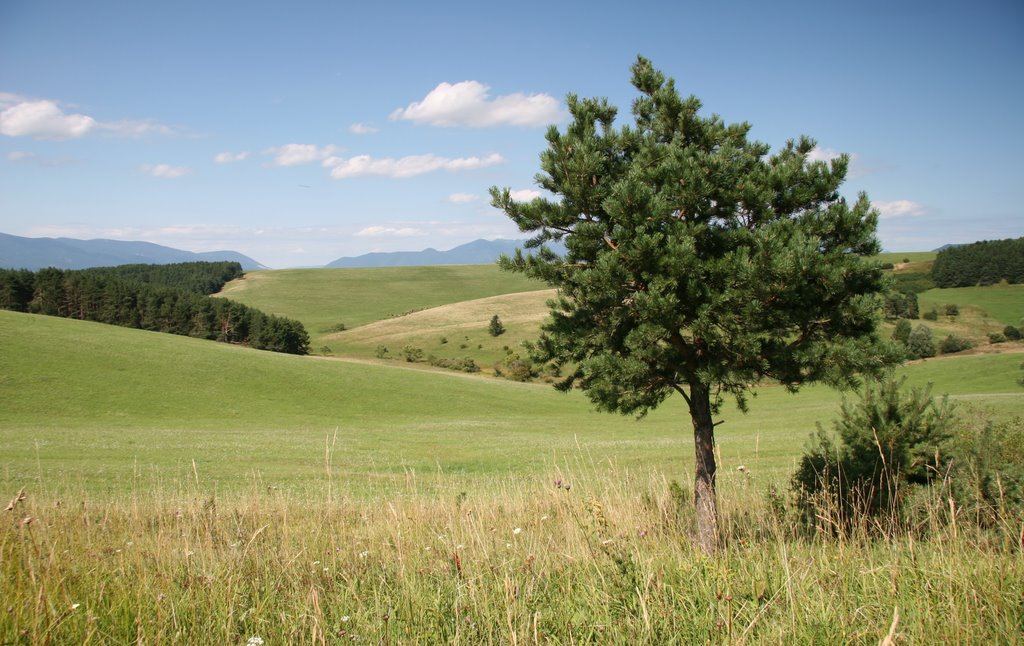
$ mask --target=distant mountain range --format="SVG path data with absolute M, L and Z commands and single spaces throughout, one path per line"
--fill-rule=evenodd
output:
M 356 268 L 413 266 L 481 264 L 495 263 L 502 254 L 512 255 L 516 249 L 523 247 L 525 240 L 487 240 L 479 239 L 445 251 L 439 251 L 431 248 L 414 252 L 384 252 L 370 253 L 355 257 L 342 257 L 325 266 L 332 268 Z
M 238 261 L 245 271 L 268 268 L 251 258 L 234 251 L 220 251 L 197 253 L 175 249 L 147 242 L 122 241 L 101 239 L 81 240 L 66 238 L 29 238 L 0 233 L 0 268 L 37 270 L 48 267 L 64 269 L 83 269 L 91 267 L 112 266 L 127 264 L 165 264 L 201 261 Z

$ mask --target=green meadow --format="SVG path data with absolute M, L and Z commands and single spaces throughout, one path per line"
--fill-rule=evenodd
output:
M 1006 325 L 1021 326 L 1024 322 L 1024 285 L 1014 285 L 1001 284 L 981 287 L 949 288 L 935 288 L 919 295 L 919 305 L 922 313 L 934 307 L 939 309 L 940 313 L 945 305 L 954 304 L 961 309 L 968 308 L 973 310 L 999 331 Z
M 226 285 L 221 295 L 270 313 L 291 317 L 302 322 L 310 334 L 314 350 L 320 346 L 323 337 L 336 331 L 341 326 L 350 328 L 424 309 L 498 295 L 542 289 L 546 287 L 519 275 L 503 272 L 496 266 L 430 266 L 363 269 L 302 269 L 250 272 L 241 279 Z
M 811 432 L 835 419 L 844 394 L 814 386 L 793 395 L 769 384 L 758 389 L 746 415 L 726 401 L 717 432 L 724 553 L 710 560 L 691 542 L 693 445 L 689 414 L 678 397 L 642 419 L 597 413 L 581 393 L 559 393 L 548 385 L 435 369 L 395 357 L 396 349 L 412 343 L 431 353 L 475 351 L 483 364 L 536 333 L 550 292 L 490 267 L 255 272 L 226 289 L 225 295 L 302 321 L 332 352 L 327 356 L 300 357 L 78 321 L 0 311 L 0 490 L 11 502 L 0 529 L 0 579 L 4 580 L 0 643 L 202 643 L 233 644 L 422 643 L 882 643 L 1021 643 L 1024 625 L 1024 528 L 1008 517 L 985 529 L 954 507 L 940 486 L 928 494 L 914 523 L 883 540 L 869 521 L 849 536 L 802 532 L 788 492 L 789 479 Z M 904 365 L 898 373 L 957 402 L 965 424 L 1019 423 L 1024 411 L 1020 344 L 1003 344 L 1005 352 L 942 357 Z M 485 325 L 495 312 L 506 322 L 506 334 L 490 338 Z M 373 354 L 381 343 L 392 350 L 383 360 Z

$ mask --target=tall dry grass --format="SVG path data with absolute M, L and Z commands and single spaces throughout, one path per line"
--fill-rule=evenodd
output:
M 942 491 L 935 491 L 933 508 L 899 530 L 879 534 L 869 526 L 834 536 L 823 517 L 820 532 L 802 530 L 785 494 L 763 487 L 749 471 L 722 474 L 720 485 L 725 548 L 719 558 L 705 558 L 690 540 L 693 517 L 689 489 L 656 472 L 628 472 L 610 463 L 580 459 L 552 470 L 548 479 L 505 479 L 486 489 L 465 490 L 457 478 L 421 494 L 412 473 L 402 493 L 372 500 L 347 495 L 343 482 L 325 481 L 320 489 L 299 495 L 265 487 L 256 478 L 250 491 L 225 497 L 210 496 L 199 479 L 166 490 L 106 499 L 52 495 L 41 482 L 4 514 L 0 536 L 0 643 L 23 644 L 298 644 L 771 643 L 1021 643 L 1024 625 L 1024 565 L 1020 541 L 1024 528 L 1009 523 L 984 529 L 943 508 Z

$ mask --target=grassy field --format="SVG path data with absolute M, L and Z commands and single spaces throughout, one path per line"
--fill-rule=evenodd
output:
M 519 275 L 501 271 L 496 265 L 472 266 L 453 266 L 358 269 L 303 269 L 257 272 L 249 272 L 241 279 L 228 283 L 220 295 L 271 313 L 295 318 L 305 325 L 310 334 L 314 351 L 324 344 L 324 337 L 333 333 L 341 323 L 348 328 L 429 308 L 498 295 L 542 289 L 544 286 Z
M 528 281 L 502 287 L 503 274 L 479 276 L 480 269 L 440 268 L 420 283 L 387 269 L 389 289 L 408 289 L 409 305 L 336 277 L 355 270 L 310 271 L 330 299 L 302 290 L 301 277 L 254 273 L 233 290 L 261 308 L 277 299 L 282 314 L 327 325 L 339 320 L 354 328 L 325 341 L 352 358 L 288 356 L 222 344 L 69 320 L 0 312 L 0 487 L 12 506 L 0 522 L 0 580 L 4 581 L 0 644 L 128 643 L 267 644 L 385 643 L 839 643 L 1024 643 L 1024 525 L 978 529 L 937 490 L 922 517 L 885 541 L 875 538 L 868 523 L 851 537 L 801 533 L 785 488 L 808 435 L 835 417 L 842 395 L 818 386 L 791 395 L 776 387 L 760 388 L 747 416 L 726 403 L 718 436 L 720 503 L 726 547 L 720 558 L 707 559 L 692 544 L 692 431 L 683 401 L 673 399 L 643 420 L 596 413 L 581 394 L 367 357 L 376 344 L 416 343 L 438 354 L 475 341 L 493 356 L 535 328 L 544 298 Z M 933 383 L 935 394 L 950 393 L 969 420 L 1013 420 L 1024 414 L 1024 390 L 1017 383 L 1023 353 L 941 357 L 902 368 L 911 384 Z M 510 331 L 494 339 L 480 327 L 497 312 Z
M 12 490 L 30 481 L 47 488 L 54 483 L 97 493 L 122 494 L 198 477 L 213 491 L 244 491 L 255 480 L 298 490 L 323 477 L 325 442 L 332 447 L 333 474 L 346 488 L 369 495 L 397 484 L 404 487 L 413 472 L 424 487 L 457 475 L 478 486 L 505 474 L 547 479 L 564 460 L 581 452 L 601 462 L 612 457 L 623 469 L 652 468 L 685 480 L 690 467 L 692 443 L 684 402 L 673 400 L 643 419 L 595 413 L 580 393 L 561 394 L 542 384 L 521 384 L 451 372 L 406 368 L 400 361 L 385 365 L 282 355 L 216 343 L 62 319 L 0 312 L 0 354 L 7 357 L 0 380 L 0 441 L 5 448 L 0 487 Z M 775 386 L 760 389 L 747 416 L 726 404 L 718 439 L 724 471 L 743 464 L 767 482 L 785 480 L 802 445 L 819 421 L 827 423 L 835 415 L 840 396 L 827 388 L 811 387 L 794 396 Z M 935 383 L 935 391 L 983 403 L 1001 417 L 1024 413 L 1024 398 L 1016 381 L 1021 354 L 928 360 L 905 368 L 912 381 Z
M 1024 285 L 1010 285 L 1003 284 L 981 287 L 932 289 L 919 295 L 920 310 L 923 313 L 934 307 L 941 311 L 946 304 L 956 304 L 962 311 L 966 308 L 974 309 L 979 315 L 989 319 L 994 331 L 1001 331 L 1005 325 L 1021 326 L 1024 319 Z

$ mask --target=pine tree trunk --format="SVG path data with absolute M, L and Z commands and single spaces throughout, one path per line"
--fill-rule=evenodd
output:
M 719 539 L 715 476 L 716 466 L 714 451 L 714 424 L 712 419 L 709 388 L 703 384 L 690 384 L 690 411 L 694 430 L 695 450 L 695 486 L 694 493 L 696 508 L 697 531 L 699 545 L 706 554 L 711 555 L 717 551 Z

